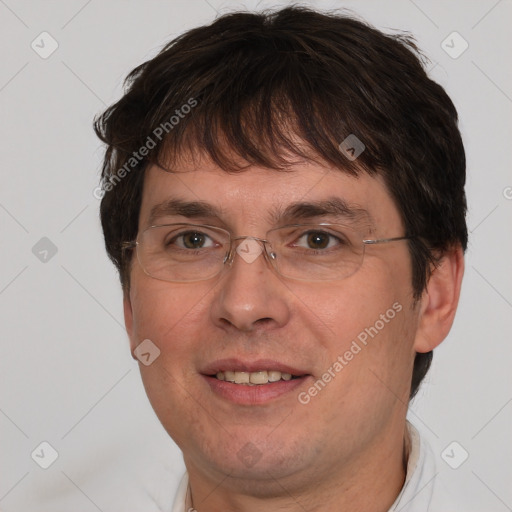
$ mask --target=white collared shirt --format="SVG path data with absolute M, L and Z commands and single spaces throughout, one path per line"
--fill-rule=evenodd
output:
M 460 503 L 454 503 L 443 482 L 436 478 L 439 472 L 436 463 L 436 459 L 428 443 L 420 435 L 418 431 L 411 423 L 407 422 L 407 426 L 411 441 L 407 467 L 406 479 L 401 491 L 388 512 L 469 512 L 473 510 Z M 179 485 L 171 512 L 192 512 L 195 510 L 190 507 L 190 498 L 187 473 L 185 473 Z

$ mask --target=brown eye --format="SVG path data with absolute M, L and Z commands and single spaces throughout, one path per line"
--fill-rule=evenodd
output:
M 307 252 L 308 250 L 313 254 L 317 254 L 315 251 L 318 251 L 318 255 L 321 253 L 346 248 L 348 244 L 346 236 L 340 232 L 336 232 L 336 234 L 320 229 L 313 229 L 301 233 L 298 237 L 294 236 L 294 241 L 291 245 L 294 247 L 300 248 Z
M 181 236 L 183 240 L 183 246 L 189 249 L 195 249 L 203 247 L 204 244 L 207 237 L 203 234 L 198 232 L 190 232 L 182 235 Z
M 330 236 L 326 233 L 315 232 L 307 233 L 307 243 L 309 248 L 316 249 L 322 249 L 326 248 L 329 244 L 329 240 Z
M 183 231 L 181 233 L 166 237 L 168 239 L 165 244 L 167 250 L 180 249 L 191 250 L 208 249 L 216 247 L 217 245 L 214 240 L 209 234 L 199 231 Z

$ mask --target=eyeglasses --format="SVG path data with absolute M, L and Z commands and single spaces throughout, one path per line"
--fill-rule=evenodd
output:
M 381 244 L 415 238 L 407 236 L 379 239 L 367 239 L 355 229 L 348 225 L 327 223 L 315 224 L 294 224 L 271 229 L 266 234 L 265 239 L 249 236 L 233 237 L 229 231 L 215 226 L 193 224 L 176 223 L 149 227 L 142 232 L 135 241 L 122 243 L 123 250 L 136 248 L 138 261 L 146 274 L 156 279 L 171 282 L 190 282 L 208 280 L 218 275 L 227 266 L 232 266 L 236 252 L 248 263 L 254 262 L 261 253 L 279 275 L 293 280 L 314 281 L 342 280 L 354 274 L 362 264 L 366 246 Z

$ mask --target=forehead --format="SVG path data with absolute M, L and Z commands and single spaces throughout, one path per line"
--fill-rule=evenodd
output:
M 346 213 L 345 218 L 352 217 L 359 222 L 365 221 L 370 225 L 377 225 L 381 228 L 392 227 L 395 231 L 401 227 L 400 215 L 382 179 L 378 176 L 374 177 L 362 172 L 356 178 L 339 169 L 320 165 L 312 162 L 300 162 L 292 165 L 284 171 L 252 166 L 236 173 L 228 173 L 211 162 L 183 163 L 172 172 L 168 172 L 156 166 L 151 166 L 146 172 L 140 218 L 140 226 L 147 226 L 155 223 L 158 217 L 169 217 L 172 212 L 185 222 L 184 216 L 197 218 L 202 217 L 205 222 L 214 217 L 231 229 L 247 226 L 259 227 L 264 225 L 269 228 L 279 221 L 283 213 L 311 216 L 322 217 L 314 205 L 324 205 L 328 203 L 332 206 L 329 210 Z M 181 209 L 166 208 L 170 205 L 179 204 L 189 206 Z

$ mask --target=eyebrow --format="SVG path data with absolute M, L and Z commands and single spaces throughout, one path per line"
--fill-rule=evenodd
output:
M 324 200 L 291 203 L 284 210 L 276 209 L 271 212 L 271 217 L 279 222 L 294 222 L 298 220 L 308 220 L 320 217 L 330 217 L 336 220 L 360 223 L 364 222 L 369 223 L 371 216 L 367 210 L 357 205 L 348 203 L 347 201 L 339 197 L 334 196 Z
M 183 216 L 191 219 L 198 218 L 221 218 L 222 214 L 221 210 L 209 203 L 201 201 L 188 201 L 176 198 L 172 198 L 152 206 L 149 217 L 149 225 L 154 225 L 160 218 L 168 216 Z
M 356 223 L 370 225 L 371 217 L 367 210 L 357 205 L 349 203 L 340 197 L 333 196 L 324 200 L 294 202 L 285 207 L 279 206 L 273 208 L 267 213 L 268 221 L 273 225 L 303 221 L 324 217 L 329 217 L 336 221 L 348 221 Z M 190 219 L 201 219 L 205 220 L 222 219 L 223 215 L 223 210 L 209 203 L 202 201 L 189 201 L 177 198 L 171 198 L 151 207 L 149 218 L 149 225 L 155 225 L 162 217 L 173 216 L 181 216 Z

